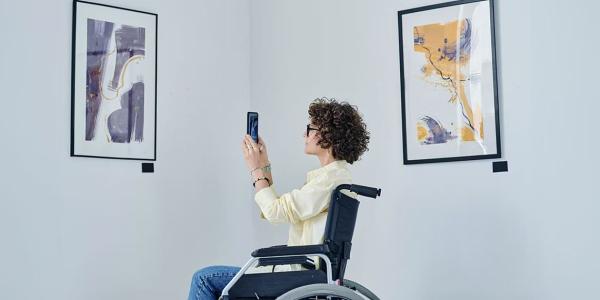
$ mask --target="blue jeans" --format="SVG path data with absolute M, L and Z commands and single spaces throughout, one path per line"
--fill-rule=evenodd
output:
M 220 296 L 222 291 L 238 272 L 242 268 L 231 266 L 210 266 L 201 269 L 194 274 L 192 280 L 188 300 L 217 300 Z

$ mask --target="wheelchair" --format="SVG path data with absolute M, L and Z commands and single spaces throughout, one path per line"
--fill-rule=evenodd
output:
M 343 190 L 348 190 L 362 196 L 373 198 L 380 196 L 381 189 L 357 185 L 341 184 L 335 188 L 332 194 L 326 224 L 323 244 L 298 246 L 291 246 L 281 245 L 258 249 L 252 252 L 252 257 L 241 269 L 223 290 L 220 300 L 240 300 L 247 299 L 282 300 L 317 299 L 380 300 L 375 294 L 360 284 L 344 278 L 347 261 L 350 257 L 351 243 L 357 216 L 359 201 L 341 192 Z M 298 271 L 244 274 L 251 266 L 266 266 L 287 265 L 291 264 L 302 265 L 305 269 Z M 320 262 L 317 270 L 311 257 L 318 257 Z

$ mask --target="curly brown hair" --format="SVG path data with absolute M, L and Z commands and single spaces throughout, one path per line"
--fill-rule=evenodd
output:
M 336 99 L 320 98 L 316 98 L 310 105 L 308 111 L 311 122 L 319 128 L 320 140 L 318 143 L 324 149 L 332 148 L 333 157 L 338 160 L 345 160 L 351 164 L 360 159 L 361 155 L 368 150 L 368 144 L 370 139 L 370 135 L 363 120 L 356 107 L 344 101 L 339 103 Z

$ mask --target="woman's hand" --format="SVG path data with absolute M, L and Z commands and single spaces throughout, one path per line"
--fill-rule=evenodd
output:
M 247 166 L 250 171 L 266 166 L 269 162 L 268 157 L 266 146 L 264 142 L 260 136 L 258 145 L 249 135 L 245 135 L 241 145 L 244 156 Z

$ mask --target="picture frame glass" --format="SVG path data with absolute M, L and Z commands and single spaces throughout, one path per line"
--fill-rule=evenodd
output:
M 448 161 L 499 157 L 500 153 L 497 100 L 497 92 L 491 7 L 489 1 L 478 1 L 461 4 L 410 10 L 399 13 L 403 118 L 403 138 L 405 163 Z
M 156 160 L 156 45 L 157 15 L 143 12 L 92 3 L 76 1 L 74 5 L 72 100 L 72 127 L 71 156 L 80 156 L 148 160 Z

